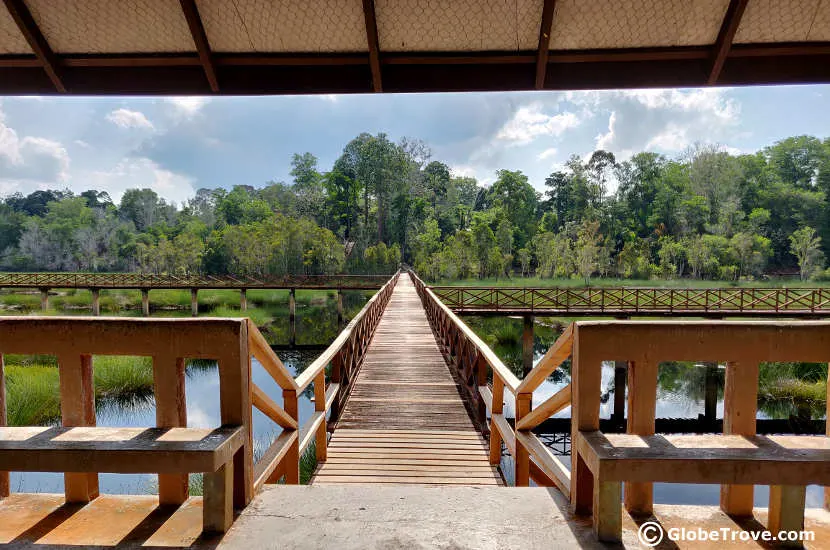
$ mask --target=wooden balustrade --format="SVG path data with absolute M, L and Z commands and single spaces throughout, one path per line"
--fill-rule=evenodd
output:
M 315 440 L 317 459 L 325 462 L 327 450 L 327 414 L 335 421 L 397 280 L 397 273 L 373 296 L 326 351 L 295 378 L 275 354 L 254 324 L 248 319 L 158 319 L 19 317 L 0 318 L 0 428 L 6 424 L 3 354 L 50 354 L 58 357 L 62 424 L 66 427 L 96 426 L 93 377 L 93 355 L 152 356 L 157 428 L 184 429 L 187 424 L 185 370 L 185 359 L 212 359 L 218 361 L 221 428 L 239 428 L 226 434 L 227 440 L 240 448 L 229 457 L 230 466 L 220 465 L 216 471 L 178 469 L 162 458 L 157 467 L 145 456 L 153 449 L 143 450 L 143 463 L 130 465 L 123 460 L 103 471 L 146 471 L 159 473 L 159 499 L 161 504 L 182 504 L 188 497 L 187 471 L 205 472 L 205 527 L 224 531 L 232 518 L 225 505 L 231 497 L 236 508 L 244 507 L 263 484 L 285 478 L 286 483 L 299 483 L 299 462 L 304 450 Z M 67 502 L 88 502 L 98 496 L 98 473 L 70 468 L 78 465 L 66 454 L 65 486 Z M 252 406 L 282 428 L 281 433 L 255 464 L 253 459 Z M 256 358 L 284 392 L 282 407 L 251 381 L 251 357 Z M 299 424 L 298 395 L 313 383 L 315 411 L 304 425 Z M 0 499 L 9 494 L 9 472 L 0 472 Z M 11 448 L 0 448 L 7 460 L 21 465 Z M 227 454 L 230 447 L 217 444 L 211 452 Z M 331 383 L 326 386 L 326 368 L 331 365 Z M 102 442 L 100 456 L 113 451 Z M 204 461 L 191 464 L 190 468 L 204 468 Z M 183 443 L 181 453 L 191 449 Z M 163 450 L 158 456 L 171 454 Z
M 477 412 L 480 429 L 490 436 L 490 464 L 499 465 L 502 443 L 514 458 L 515 466 L 514 478 L 516 486 L 527 486 L 531 478 L 539 485 L 556 486 L 567 496 L 570 491 L 570 475 L 565 465 L 530 431 L 547 418 L 570 405 L 570 386 L 563 388 L 534 411 L 532 408 L 532 393 L 571 353 L 573 332 L 570 326 L 539 363 L 523 380 L 519 380 L 478 336 L 413 273 L 413 278 L 434 332 L 451 366 L 458 374 L 465 396 Z M 506 419 L 503 411 L 505 391 L 513 395 L 515 404 L 515 429 Z M 488 379 L 492 372 L 492 388 L 488 386 Z M 486 414 L 490 410 L 490 421 L 488 426 Z
M 556 288 L 523 288 L 429 287 L 453 311 L 465 313 L 536 314 L 623 315 L 645 314 L 649 315 L 694 316 L 708 315 L 715 316 L 731 315 L 768 316 L 810 316 L 830 314 L 830 289 L 822 288 L 722 288 L 706 289 L 684 288 L 679 289 L 659 288 Z

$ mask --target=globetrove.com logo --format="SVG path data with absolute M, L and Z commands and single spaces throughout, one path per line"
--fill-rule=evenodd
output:
M 665 540 L 673 542 L 763 542 L 810 542 L 815 541 L 815 532 L 809 530 L 795 531 L 782 531 L 775 533 L 768 531 L 749 531 L 725 527 L 716 529 L 672 527 L 667 530 L 659 523 L 655 521 L 648 521 L 640 525 L 638 532 L 640 543 L 647 547 L 656 547 Z

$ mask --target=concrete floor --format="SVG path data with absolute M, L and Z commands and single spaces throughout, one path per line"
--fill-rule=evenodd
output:
M 450 550 L 474 549 L 641 548 L 637 538 L 637 525 L 629 516 L 623 516 L 624 546 L 606 546 L 594 541 L 589 519 L 570 517 L 566 501 L 557 490 L 543 488 L 390 486 L 354 484 L 319 486 L 268 486 L 237 519 L 230 532 L 223 537 L 201 535 L 201 497 L 192 497 L 181 508 L 158 508 L 156 496 L 103 495 L 88 505 L 63 505 L 63 495 L 35 495 L 15 494 L 0 502 L 0 548 L 48 550 L 54 548 L 144 548 L 151 547 L 240 550 L 279 549 L 437 549 Z M 765 510 L 756 509 L 756 518 L 739 525 L 712 506 L 656 506 L 656 518 L 666 530 L 673 527 L 716 529 L 723 527 L 760 532 L 766 521 Z M 805 528 L 815 530 L 816 540 L 806 546 L 812 549 L 830 549 L 830 512 L 810 508 Z M 756 542 L 716 543 L 684 542 L 678 544 L 663 542 L 659 549 L 740 548 L 766 548 Z
M 570 515 L 564 498 L 557 490 L 544 488 L 454 487 L 429 487 L 362 485 L 353 484 L 336 486 L 279 486 L 266 488 L 242 514 L 218 547 L 227 550 L 332 548 L 337 550 L 364 549 L 392 550 L 397 549 L 499 549 L 618 548 L 622 546 L 600 544 L 594 540 L 590 522 Z M 766 518 L 765 510 L 756 510 L 756 518 L 739 526 L 713 506 L 657 506 L 655 513 L 657 518 L 666 529 L 676 527 L 716 529 L 722 527 L 762 531 Z M 830 548 L 830 512 L 810 509 L 806 527 L 816 530 L 816 542 L 806 546 L 819 549 Z M 757 542 L 746 542 L 703 544 L 699 542 L 673 543 L 666 541 L 657 547 L 663 549 L 686 548 L 763 548 Z M 629 516 L 624 517 L 623 548 L 642 548 L 637 537 L 638 526 Z

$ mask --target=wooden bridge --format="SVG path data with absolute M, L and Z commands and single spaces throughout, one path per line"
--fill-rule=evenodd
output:
M 4 377 L 0 374 L 0 470 L 65 472 L 65 496 L 12 494 L 7 472 L 0 475 L 0 542 L 105 545 L 219 546 L 234 549 L 260 545 L 365 547 L 368 536 L 380 547 L 389 547 L 388 531 L 407 531 L 411 517 L 429 513 L 433 523 L 421 532 L 458 533 L 441 525 L 461 521 L 480 542 L 484 524 L 504 535 L 508 547 L 532 541 L 594 548 L 599 539 L 636 547 L 637 518 L 653 516 L 666 527 L 729 526 L 735 529 L 811 530 L 830 541 L 830 513 L 804 510 L 806 485 L 830 485 L 830 439 L 819 436 L 755 436 L 758 367 L 761 361 L 827 361 L 830 357 L 830 322 L 605 321 L 573 323 L 526 376 L 520 380 L 415 274 L 395 275 L 381 288 L 335 340 L 313 363 L 295 377 L 274 353 L 252 322 L 242 319 L 158 319 L 21 317 L 0 319 L 0 354 L 56 354 L 59 363 L 62 427 L 5 427 Z M 654 435 L 658 360 L 727 361 L 723 434 L 674 437 Z M 93 355 L 152 355 L 157 426 L 149 428 L 116 429 L 95 426 Z M 218 359 L 222 426 L 206 430 L 187 427 L 184 364 L 186 358 Z M 604 360 L 627 360 L 627 435 L 600 432 L 600 367 Z M 722 484 L 721 509 L 662 508 L 653 504 L 652 482 Z M 98 473 L 159 473 L 159 497 L 98 495 Z M 571 406 L 574 452 L 566 465 L 532 431 L 552 415 Z M 572 383 L 541 402 L 534 403 L 534 391 L 570 357 Z M 252 413 L 255 408 L 281 430 L 265 449 L 254 451 Z M 307 492 L 289 488 L 300 483 L 300 461 L 312 444 L 318 465 Z M 281 403 L 252 380 L 252 357 L 283 391 Z M 753 510 L 752 484 L 771 485 L 769 511 Z M 204 475 L 204 498 L 188 496 L 188 473 Z M 301 423 L 298 395 L 311 390 L 315 412 Z M 345 534 L 337 523 L 343 513 L 363 527 Z M 516 422 L 509 424 L 504 411 L 512 406 Z M 503 487 L 505 477 L 526 490 Z M 755 524 L 738 520 L 756 514 Z M 502 462 L 503 447 L 513 460 Z M 274 527 L 287 520 L 287 531 Z

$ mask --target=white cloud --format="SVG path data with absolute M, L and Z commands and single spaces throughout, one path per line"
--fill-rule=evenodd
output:
M 150 188 L 164 198 L 175 202 L 180 205 L 190 198 L 195 195 L 192 178 L 163 168 L 149 158 L 143 157 L 135 158 L 131 157 L 122 159 L 111 170 L 103 171 L 93 171 L 83 175 L 79 180 L 83 180 L 85 188 L 93 188 L 106 190 L 114 200 L 118 201 L 126 189 L 139 188 Z
M 587 97 L 585 104 L 595 111 L 610 111 L 607 131 L 597 136 L 595 145 L 597 149 L 610 150 L 623 159 L 638 150 L 656 150 L 669 153 L 679 152 L 696 142 L 710 143 L 719 142 L 731 135 L 738 122 L 741 106 L 728 96 L 728 89 L 698 89 L 694 90 L 637 90 L 612 92 L 597 99 L 596 95 Z
M 106 118 L 111 122 L 116 125 L 123 128 L 135 128 L 154 129 L 153 125 L 144 114 L 138 111 L 132 111 L 124 108 L 120 108 L 109 113 Z
M 537 155 L 538 160 L 543 160 L 547 159 L 556 155 L 558 151 L 556 148 L 551 147 L 546 149 Z
M 175 108 L 177 114 L 186 118 L 191 118 L 200 112 L 202 108 L 210 102 L 210 98 L 202 96 L 178 96 L 165 98 L 165 102 L 171 105 Z
M 580 119 L 572 112 L 563 112 L 553 115 L 549 115 L 543 112 L 543 105 L 539 102 L 534 102 L 519 108 L 512 117 L 501 129 L 497 135 L 497 139 L 512 142 L 518 145 L 528 144 L 538 137 L 545 136 L 561 136 L 566 130 L 578 126 Z
M 20 137 L 16 131 L 5 124 L 5 114 L 0 110 L 0 191 L 4 194 L 16 191 L 22 192 L 49 186 L 55 187 L 64 185 L 68 177 L 70 158 L 67 151 L 59 142 L 42 137 L 30 136 Z

